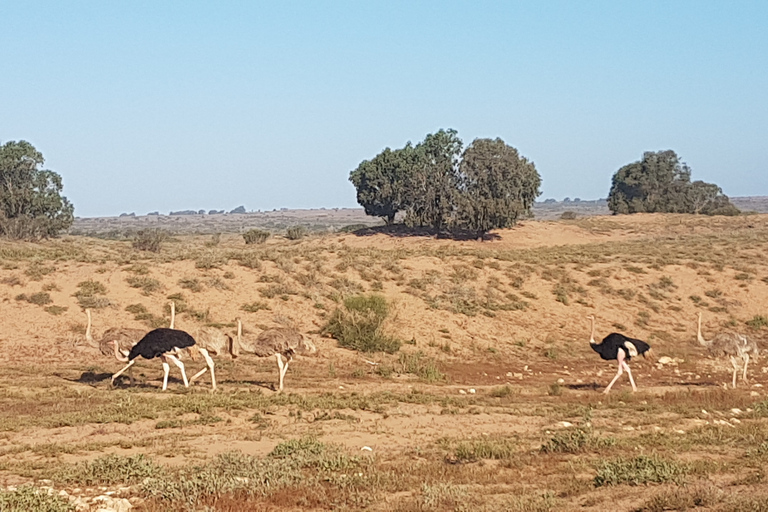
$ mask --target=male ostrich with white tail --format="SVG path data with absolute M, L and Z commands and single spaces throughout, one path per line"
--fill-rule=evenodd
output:
M 587 316 L 591 321 L 590 347 L 599 354 L 602 359 L 607 360 L 617 360 L 618 364 L 618 372 L 603 393 L 607 394 L 613 385 L 626 369 L 634 393 L 637 389 L 629 365 L 626 363 L 634 356 L 640 354 L 644 357 L 651 354 L 651 349 L 650 345 L 641 340 L 628 337 L 618 333 L 612 333 L 607 336 L 599 344 L 594 340 L 595 324 L 595 317 L 592 315 Z
M 701 330 L 702 313 L 698 312 L 698 318 L 697 339 L 699 344 L 707 348 L 710 354 L 715 357 L 728 357 L 733 367 L 732 386 L 736 389 L 736 376 L 740 368 L 740 363 L 743 363 L 742 381 L 747 382 L 747 367 L 750 360 L 750 353 L 754 356 L 758 356 L 758 349 L 757 344 L 753 341 L 749 341 L 745 335 L 733 332 L 720 332 L 711 340 L 705 340 L 702 335 Z
M 169 360 L 180 368 L 185 387 L 190 386 L 185 373 L 184 365 L 176 356 L 185 349 L 189 351 L 193 359 L 195 359 L 194 347 L 196 342 L 194 338 L 184 331 L 167 328 L 159 328 L 149 332 L 135 345 L 131 349 L 127 357 L 123 356 L 117 350 L 117 343 L 115 343 L 115 356 L 120 360 L 129 364 L 112 376 L 112 383 L 120 375 L 131 367 L 139 356 L 148 359 L 161 358 L 164 372 L 163 386 L 161 390 L 166 391 L 169 372 Z
M 258 357 L 270 357 L 274 355 L 277 361 L 279 372 L 279 383 L 278 392 L 282 392 L 284 385 L 284 378 L 290 362 L 296 354 L 308 355 L 316 353 L 317 349 L 312 341 L 305 339 L 303 335 L 294 329 L 286 328 L 275 328 L 262 331 L 258 336 L 250 335 L 243 335 L 241 319 L 237 318 L 237 325 L 236 348 L 233 357 L 237 357 L 239 350 L 256 355 Z M 284 356 L 286 361 L 282 362 Z

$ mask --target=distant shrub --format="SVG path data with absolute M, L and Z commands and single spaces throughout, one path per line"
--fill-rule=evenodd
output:
M 577 214 L 575 212 L 571 211 L 565 211 L 560 215 L 560 219 L 563 220 L 574 220 L 577 218 Z
M 198 278 L 183 278 L 178 281 L 179 286 L 185 289 L 188 289 L 193 292 L 198 292 L 202 291 L 203 287 Z
M 42 306 L 54 302 L 51 298 L 49 293 L 45 292 L 39 292 L 31 295 L 21 294 L 16 296 L 15 299 L 18 301 L 26 301 L 32 304 L 38 305 Z
M 138 231 L 135 236 L 132 245 L 135 249 L 144 251 L 159 252 L 163 243 L 169 238 L 169 234 L 164 230 L 155 228 Z
M 156 291 L 162 289 L 162 284 L 156 279 L 148 277 L 142 276 L 131 276 L 126 279 L 126 282 L 133 288 L 140 288 L 146 296 Z
M 288 239 L 293 240 L 297 240 L 307 236 L 308 232 L 307 228 L 298 224 L 297 226 L 288 227 L 286 235 Z
M 244 241 L 247 245 L 254 244 L 260 244 L 265 243 L 267 239 L 271 236 L 271 232 L 259 229 L 251 229 L 243 234 Z
M 764 316 L 760 315 L 756 315 L 750 320 L 745 322 L 748 326 L 755 330 L 758 330 L 768 325 L 768 318 Z
M 51 306 L 45 307 L 44 310 L 50 314 L 57 316 L 65 312 L 69 308 L 60 306 L 53 305 Z
M 372 295 L 359 295 L 348 297 L 343 301 L 343 306 L 336 309 L 332 314 L 324 331 L 337 339 L 340 346 L 354 350 L 365 352 L 380 352 L 393 353 L 400 349 L 401 341 L 383 332 L 383 325 L 389 314 L 389 306 L 385 298 L 380 295 L 370 294 Z
M 257 301 L 241 305 L 241 310 L 254 313 L 261 310 L 269 310 L 270 308 L 266 302 L 262 301 Z
M 82 308 L 97 309 L 109 306 L 111 303 L 108 298 L 103 296 L 107 291 L 105 286 L 100 282 L 89 279 L 89 280 L 78 283 L 78 290 L 72 295 L 77 299 L 79 304 Z

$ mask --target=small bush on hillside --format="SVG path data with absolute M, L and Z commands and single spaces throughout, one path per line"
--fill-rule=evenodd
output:
M 161 472 L 160 468 L 152 461 L 141 454 L 130 456 L 125 456 L 110 454 L 92 460 L 63 466 L 53 476 L 53 480 L 62 482 L 88 486 L 107 484 L 136 484 L 141 482 L 146 478 L 155 476 Z
M 308 232 L 307 228 L 303 226 L 300 225 L 296 226 L 288 227 L 286 235 L 288 239 L 293 240 L 297 240 L 307 236 Z
M 244 241 L 247 245 L 254 244 L 261 244 L 266 242 L 266 240 L 272 235 L 269 231 L 258 229 L 251 229 L 243 234 Z
M 401 341 L 383 332 L 383 325 L 389 314 L 389 305 L 383 296 L 372 294 L 370 295 L 358 295 L 349 297 L 344 300 L 343 306 L 335 310 L 324 329 L 326 333 L 337 339 L 340 346 L 347 348 L 364 352 L 380 352 L 393 353 L 400 349 Z
M 16 296 L 15 299 L 18 301 L 26 301 L 32 304 L 38 305 L 42 306 L 54 302 L 51 298 L 49 293 L 45 292 L 39 292 L 31 295 L 21 294 Z
M 758 330 L 768 325 L 768 317 L 760 315 L 756 315 L 751 319 L 745 323 L 754 330 Z
M 144 295 L 148 295 L 158 290 L 162 289 L 162 284 L 156 279 L 144 276 L 131 276 L 126 279 L 127 284 L 133 288 L 138 288 L 143 291 Z
M 79 305 L 83 308 L 97 309 L 109 306 L 111 303 L 108 298 L 103 296 L 107 291 L 105 286 L 100 282 L 88 279 L 89 280 L 78 283 L 78 290 L 73 295 L 78 301 Z
M 135 236 L 132 245 L 135 249 L 144 251 L 159 252 L 163 243 L 169 238 L 169 234 L 165 230 L 155 228 L 138 231 Z

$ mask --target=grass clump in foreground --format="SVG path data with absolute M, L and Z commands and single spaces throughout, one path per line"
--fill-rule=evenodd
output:
M 512 458 L 515 454 L 518 447 L 518 442 L 516 439 L 502 436 L 489 436 L 480 438 L 457 440 L 442 440 L 441 443 L 444 447 L 448 448 L 450 452 L 449 458 L 461 462 L 472 462 L 485 459 L 504 460 Z
M 557 433 L 548 441 L 542 445 L 541 452 L 546 453 L 567 453 L 574 454 L 598 450 L 604 447 L 613 446 L 616 441 L 612 438 L 600 438 L 594 435 L 592 428 L 581 426 L 576 428 L 571 428 Z
M 130 485 L 140 483 L 146 478 L 156 476 L 162 472 L 161 468 L 141 454 L 130 456 L 124 456 L 109 454 L 90 461 L 76 463 L 62 466 L 52 475 L 52 479 L 59 482 L 88 486 L 114 484 L 121 483 Z
M 688 468 L 683 464 L 662 458 L 656 455 L 650 456 L 644 455 L 632 458 L 619 458 L 602 462 L 598 465 L 594 483 L 596 487 L 621 484 L 636 485 L 642 485 L 650 483 L 660 483 L 673 482 L 681 485 L 685 476 L 688 472 Z
M 75 507 L 66 500 L 58 496 L 48 494 L 48 492 L 28 485 L 25 485 L 13 491 L 0 491 L 0 511 L 7 512 L 29 512 L 34 511 L 57 512 L 70 512 L 75 510 Z
M 323 331 L 338 340 L 339 346 L 363 352 L 380 352 L 393 353 L 399 350 L 401 341 L 383 332 L 383 326 L 390 313 L 389 305 L 384 297 L 376 294 L 351 296 L 345 299 L 342 307 L 335 309 Z

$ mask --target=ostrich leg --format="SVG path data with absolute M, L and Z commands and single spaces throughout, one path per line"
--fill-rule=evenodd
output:
M 624 351 L 620 349 L 617 355 L 618 367 L 618 371 L 616 375 L 603 392 L 604 394 L 608 394 L 613 385 L 623 373 L 623 367 L 622 367 L 625 358 Z

